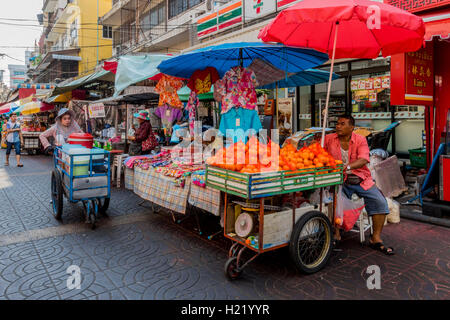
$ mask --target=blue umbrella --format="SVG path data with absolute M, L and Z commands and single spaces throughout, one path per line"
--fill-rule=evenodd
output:
M 161 72 L 173 76 L 184 78 L 190 78 L 193 73 L 197 70 L 202 70 L 208 67 L 215 67 L 221 77 L 233 67 L 238 66 L 247 67 L 257 58 L 271 64 L 275 67 L 286 72 L 295 73 L 318 66 L 328 60 L 328 55 L 311 49 L 298 48 L 290 47 L 279 44 L 272 44 L 256 42 L 252 43 L 243 43 L 228 43 L 215 46 L 211 46 L 188 52 L 161 62 L 158 67 Z
M 286 79 L 283 79 L 260 87 L 258 88 L 265 89 L 276 89 L 276 87 L 281 88 L 299 87 L 301 86 L 312 85 L 329 81 L 329 73 L 328 71 L 313 69 L 309 69 L 292 75 Z M 332 79 L 335 80 L 339 78 L 339 75 L 333 73 Z

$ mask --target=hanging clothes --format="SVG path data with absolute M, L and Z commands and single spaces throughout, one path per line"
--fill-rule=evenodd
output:
M 171 108 L 166 104 L 157 108 L 156 109 L 154 113 L 156 116 L 160 118 L 162 123 L 165 128 L 171 128 L 174 121 L 177 120 L 181 120 L 183 116 L 181 109 L 175 108 Z
M 178 96 L 177 91 L 183 87 L 183 81 L 178 78 L 171 76 L 166 75 L 162 75 L 161 79 L 158 82 L 155 88 L 155 91 L 160 94 L 159 105 L 160 106 L 167 104 L 173 107 L 182 108 L 182 103 Z
M 187 85 L 191 90 L 198 94 L 202 94 L 207 93 L 211 90 L 212 85 L 219 79 L 219 75 L 217 71 L 214 67 L 208 67 L 203 70 L 198 70 L 193 73 L 188 82 Z
M 222 114 L 226 113 L 234 107 L 239 107 L 252 110 L 257 109 L 257 98 L 255 88 L 258 84 L 255 74 L 252 70 L 241 67 L 234 67 L 227 72 L 222 79 L 215 83 L 215 89 L 217 88 L 218 94 L 222 95 Z
M 233 107 L 226 113 L 222 115 L 219 127 L 219 131 L 223 136 L 227 136 L 227 130 L 233 130 L 231 133 L 233 138 L 233 142 L 236 142 L 240 140 L 246 142 L 247 138 L 252 130 L 254 133 L 258 133 L 262 127 L 260 119 L 257 110 L 251 110 L 238 107 Z
M 195 91 L 191 91 L 190 96 L 187 103 L 186 108 L 188 110 L 189 116 L 189 128 L 191 136 L 194 136 L 194 126 L 196 115 L 196 111 L 198 107 L 199 103 L 199 99 L 197 94 Z

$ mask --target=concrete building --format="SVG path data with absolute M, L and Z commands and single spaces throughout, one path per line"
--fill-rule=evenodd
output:
M 93 72 L 100 61 L 110 58 L 112 50 L 112 34 L 103 31 L 103 27 L 98 25 L 98 17 L 103 15 L 111 9 L 112 0 L 43 0 L 42 16 L 38 15 L 43 27 L 43 32 L 39 44 L 40 58 L 32 65 L 29 73 L 35 83 L 52 83 L 62 81 L 66 79 L 85 75 Z
M 28 77 L 26 73 L 27 69 L 26 65 L 14 65 L 10 64 L 8 66 L 10 77 L 10 87 L 12 88 L 17 87 L 17 85 L 21 84 L 27 81 Z

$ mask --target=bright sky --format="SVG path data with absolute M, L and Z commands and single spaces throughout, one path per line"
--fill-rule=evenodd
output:
M 26 45 L 32 52 L 35 40 L 38 41 L 42 32 L 42 28 L 37 20 L 37 14 L 42 13 L 43 0 L 14 0 L 10 1 L 2 0 L 0 2 L 0 52 L 8 55 L 21 61 L 18 61 L 5 56 L 0 59 L 0 70 L 5 70 L 3 82 L 9 86 L 9 77 L 8 64 L 25 64 L 25 57 Z M 25 21 L 15 21 L 6 19 L 28 19 Z M 20 24 L 29 26 L 15 26 L 10 24 Z M 4 48 L 6 47 L 13 47 L 11 48 Z

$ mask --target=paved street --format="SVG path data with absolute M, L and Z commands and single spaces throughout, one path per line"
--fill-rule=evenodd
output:
M 220 236 L 210 240 L 194 231 L 195 221 L 191 218 L 179 225 L 174 223 L 167 212 L 153 213 L 148 203 L 140 206 L 140 199 L 130 191 L 114 189 L 108 217 L 103 218 L 97 229 L 93 230 L 82 222 L 81 205 L 65 204 L 62 224 L 52 217 L 50 205 L 50 186 L 51 158 L 40 156 L 24 156 L 24 168 L 17 168 L 13 159 L 10 167 L 4 167 L 4 150 L 0 150 L 0 299 L 267 299 L 450 299 L 450 229 L 403 219 L 399 225 L 387 225 L 384 234 L 385 242 L 395 247 L 397 255 L 389 257 L 360 245 L 356 234 L 347 235 L 339 251 L 334 251 L 327 267 L 319 273 L 307 276 L 296 272 L 286 249 L 263 255 L 248 266 L 240 280 L 229 282 L 224 276 L 223 269 L 230 243 Z M 366 268 L 370 265 L 379 265 L 381 269 L 381 290 L 368 290 L 366 286 Z M 81 289 L 68 290 L 66 283 L 68 276 L 66 270 L 71 265 L 79 265 L 82 275 Z M 214 217 L 205 214 L 201 219 L 208 234 L 218 227 L 218 220 Z

